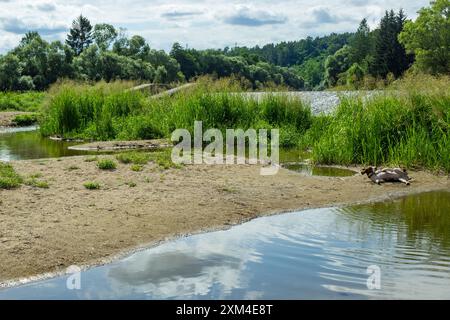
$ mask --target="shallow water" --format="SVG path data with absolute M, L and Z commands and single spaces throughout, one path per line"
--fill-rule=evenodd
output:
M 335 167 L 321 166 L 317 166 L 299 163 L 289 164 L 283 165 L 284 168 L 300 173 L 304 175 L 313 176 L 328 176 L 341 177 L 352 176 L 356 174 L 357 172 L 347 169 Z
M 357 174 L 357 172 L 349 169 L 342 168 L 330 166 L 317 166 L 308 163 L 311 153 L 306 151 L 302 151 L 293 147 L 292 149 L 280 149 L 279 152 L 280 158 L 280 162 L 284 168 L 289 170 L 294 171 L 300 174 L 308 176 L 319 176 L 342 177 L 351 176 Z
M 450 299 L 450 192 L 442 191 L 420 194 L 382 203 L 353 206 L 345 209 L 331 208 L 309 210 L 256 219 L 228 230 L 190 236 L 139 252 L 117 262 L 91 269 L 81 273 L 81 290 L 66 290 L 66 277 L 61 277 L 8 289 L 0 290 L 0 299 L 29 299 L 33 298 L 54 299 L 131 299 L 349 299 L 378 299 L 382 298 L 419 299 Z M 380 289 L 367 289 L 367 267 L 376 265 L 380 268 Z
M 36 127 L 23 127 L 21 128 L 4 128 L 0 130 L 0 161 L 5 161 L 31 159 L 48 158 L 89 154 L 89 152 L 70 150 L 67 148 L 78 143 L 71 142 L 55 141 L 47 138 L 43 138 L 36 129 Z

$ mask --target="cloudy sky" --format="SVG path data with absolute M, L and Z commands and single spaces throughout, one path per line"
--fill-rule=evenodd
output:
M 103 22 L 126 28 L 129 35 L 138 34 L 144 36 L 153 48 L 169 50 L 173 42 L 177 41 L 185 45 L 199 49 L 210 48 L 222 48 L 226 46 L 243 45 L 250 46 L 303 38 L 309 35 L 314 36 L 355 30 L 361 18 L 367 18 L 371 27 L 376 26 L 385 9 L 396 9 L 403 8 L 410 18 L 415 18 L 417 10 L 421 7 L 428 5 L 429 0 L 399 0 L 395 1 L 379 0 L 279 0 L 275 1 L 261 0 L 242 1 L 224 0 L 175 0 L 171 1 L 149 0 L 131 0 L 127 1 L 109 0 L 0 0 L 0 54 L 17 45 L 23 34 L 29 30 L 36 30 L 48 40 L 64 39 L 73 19 L 81 13 L 89 18 L 93 24 Z

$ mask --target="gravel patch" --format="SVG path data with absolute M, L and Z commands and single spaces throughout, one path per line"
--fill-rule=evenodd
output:
M 323 113 L 328 114 L 334 111 L 339 104 L 342 97 L 356 97 L 360 96 L 365 100 L 383 92 L 381 91 L 296 91 L 294 92 L 257 92 L 245 93 L 247 96 L 259 99 L 265 95 L 269 94 L 280 95 L 286 95 L 299 98 L 306 103 L 310 104 L 312 113 L 316 115 Z

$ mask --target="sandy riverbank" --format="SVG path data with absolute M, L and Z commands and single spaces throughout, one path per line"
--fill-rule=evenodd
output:
M 398 184 L 374 185 L 365 176 L 357 175 L 343 178 L 321 177 L 308 177 L 283 169 L 275 176 L 259 176 L 259 167 L 246 165 L 222 166 L 197 165 L 163 171 L 154 164 L 148 163 L 141 172 L 133 172 L 129 165 L 119 164 L 116 171 L 100 171 L 94 162 L 85 162 L 86 156 L 56 159 L 11 162 L 19 174 L 26 176 L 38 173 L 51 185 L 47 190 L 24 186 L 15 190 L 0 190 L 0 282 L 50 272 L 60 271 L 73 264 L 82 265 L 101 263 L 118 254 L 180 235 L 226 227 L 261 215 L 307 208 L 340 205 L 366 201 L 424 191 L 450 188 L 448 176 L 436 176 L 426 172 L 410 172 L 415 179 L 411 186 Z M 101 184 L 101 189 L 91 191 L 84 188 L 83 182 L 96 181 Z M 127 182 L 133 182 L 137 185 L 131 188 Z

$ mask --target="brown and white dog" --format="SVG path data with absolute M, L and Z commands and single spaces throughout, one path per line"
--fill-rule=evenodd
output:
M 408 175 L 405 169 L 397 168 L 384 168 L 379 170 L 375 167 L 369 167 L 361 169 L 361 174 L 366 174 L 374 182 L 378 184 L 385 182 L 401 182 L 407 185 L 411 184 L 408 182 L 412 179 Z

